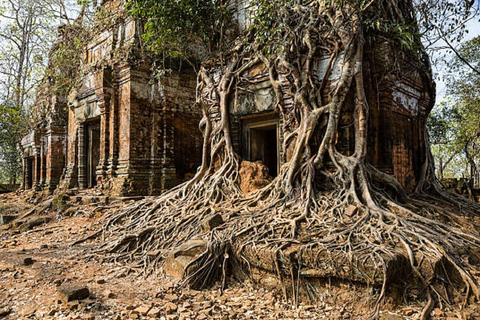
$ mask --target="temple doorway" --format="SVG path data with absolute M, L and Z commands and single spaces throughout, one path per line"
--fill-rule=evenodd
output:
M 277 176 L 279 169 L 279 152 L 278 148 L 279 144 L 278 133 L 278 120 L 272 120 L 262 121 L 262 119 L 249 120 L 244 126 L 244 137 L 246 144 L 246 159 L 250 161 L 262 161 L 269 170 L 269 174 L 273 177 Z
M 100 120 L 89 121 L 86 125 L 86 163 L 86 182 L 87 188 L 92 188 L 97 184 L 96 175 L 96 168 L 98 165 L 100 157 Z

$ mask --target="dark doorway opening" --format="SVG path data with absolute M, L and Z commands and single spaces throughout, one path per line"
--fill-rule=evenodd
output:
M 33 167 L 34 162 L 34 158 L 32 157 L 28 157 L 26 160 L 27 171 L 26 174 L 26 184 L 25 189 L 31 189 L 33 184 L 34 166 Z
M 42 156 L 41 167 L 41 182 L 42 184 L 45 183 L 46 179 L 47 165 L 46 160 L 46 156 L 44 155 Z
M 247 160 L 252 161 L 262 161 L 269 170 L 269 174 L 273 177 L 277 176 L 279 168 L 278 131 L 278 120 L 253 119 L 249 119 L 248 122 L 244 123 L 245 150 Z
M 87 188 L 92 188 L 97 184 L 96 175 L 96 168 L 98 165 L 100 157 L 100 120 L 96 120 L 87 123 L 86 134 L 86 173 L 87 177 L 86 182 Z

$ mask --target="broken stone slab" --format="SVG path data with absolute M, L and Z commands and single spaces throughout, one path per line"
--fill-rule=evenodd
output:
M 171 302 L 167 302 L 169 303 L 166 303 L 164 307 L 165 307 L 165 311 L 167 314 L 171 314 L 177 311 L 177 305 Z
M 204 220 L 201 226 L 202 232 L 209 232 L 215 228 L 223 224 L 224 223 L 223 218 L 220 214 L 216 214 Z
M 187 241 L 171 251 L 167 256 L 165 260 L 164 269 L 165 274 L 170 277 L 174 279 L 181 279 L 185 268 L 189 263 L 193 261 L 201 254 L 206 251 L 206 241 L 199 239 Z
M 58 301 L 59 301 L 64 304 L 68 304 L 68 302 L 78 300 L 82 300 L 88 298 L 90 294 L 89 290 L 86 286 L 78 285 L 65 285 L 61 286 L 57 289 L 58 293 Z
M 150 310 L 151 308 L 151 306 L 143 305 L 145 306 L 136 307 L 138 308 L 134 309 L 135 312 L 143 316 L 146 316 Z
M 155 318 L 159 317 L 161 313 L 161 310 L 158 308 L 154 307 L 150 309 L 147 314 L 149 316 Z
M 21 221 L 15 222 L 15 227 L 19 227 L 25 229 L 32 229 L 37 226 L 39 226 L 43 224 L 47 223 L 52 219 L 49 217 L 38 217 L 36 218 L 32 218 L 22 223 Z
M 357 207 L 353 205 L 349 205 L 346 209 L 344 213 L 348 216 L 351 217 L 357 213 L 358 209 Z
M 178 298 L 178 296 L 174 294 L 167 294 L 164 296 L 164 300 L 172 302 L 177 300 Z

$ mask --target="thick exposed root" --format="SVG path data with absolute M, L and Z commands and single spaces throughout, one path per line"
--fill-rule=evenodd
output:
M 379 303 L 388 290 L 388 283 L 403 281 L 394 278 L 402 274 L 408 282 L 417 284 L 429 296 L 427 308 L 438 299 L 449 304 L 452 299 L 450 286 L 468 288 L 465 298 L 470 294 L 479 299 L 478 283 L 469 271 L 478 269 L 478 259 L 473 264 L 468 258 L 478 257 L 480 246 L 480 234 L 462 228 L 468 216 L 456 213 L 452 205 L 441 208 L 436 204 L 426 200 L 408 199 L 401 204 L 391 200 L 389 195 L 376 189 L 376 183 L 368 184 L 360 178 L 366 175 L 373 176 L 369 168 L 358 165 L 354 181 L 344 180 L 356 185 L 326 194 L 316 193 L 312 199 L 300 193 L 287 194 L 282 174 L 268 186 L 249 196 L 244 195 L 236 189 L 224 190 L 228 180 L 218 183 L 213 179 L 187 187 L 198 192 L 185 192 L 186 184 L 154 201 L 145 201 L 121 212 L 110 213 L 105 224 L 105 245 L 102 250 L 113 253 L 115 258 L 142 262 L 141 267 L 150 272 L 160 266 L 167 253 L 185 241 L 199 236 L 208 239 L 208 250 L 185 268 L 185 283 L 194 288 L 204 288 L 216 280 L 225 279 L 229 256 L 248 272 L 249 265 L 271 271 L 277 275 L 282 283 L 287 279 L 293 291 L 300 278 L 296 274 L 327 278 L 331 277 L 379 285 Z M 218 212 L 225 218 L 225 223 L 210 232 L 202 233 L 201 223 Z M 273 252 L 271 260 L 255 258 L 260 252 Z M 153 262 L 149 260 L 148 252 L 161 250 Z M 298 295 L 285 288 L 285 295 L 295 300 Z M 448 225 L 441 221 L 448 215 Z M 295 190 L 309 190 L 306 186 Z M 222 196 L 206 197 L 214 194 Z M 455 280 L 450 279 L 454 273 Z M 444 203 L 448 200 L 437 200 Z
M 307 277 L 327 278 L 331 277 L 376 285 L 379 289 L 375 313 L 392 282 L 408 282 L 421 290 L 428 299 L 424 314 L 428 315 L 433 303 L 449 304 L 454 294 L 473 295 L 478 301 L 480 292 L 477 282 L 471 271 L 478 271 L 480 259 L 479 207 L 439 190 L 432 174 L 432 164 L 427 153 L 420 183 L 414 195 L 408 196 L 396 179 L 367 164 L 367 125 L 369 108 L 364 90 L 363 59 L 364 31 L 363 12 L 347 2 L 338 8 L 336 2 L 314 2 L 304 6 L 296 4 L 284 10 L 287 17 L 303 22 L 291 24 L 295 29 L 285 33 L 280 43 L 287 43 L 289 48 L 280 49 L 267 58 L 258 47 L 246 46 L 248 35 L 217 61 L 206 63 L 200 71 L 198 89 L 198 105 L 204 111 L 200 127 L 204 136 L 203 162 L 194 178 L 155 199 L 139 202 L 119 212 L 108 212 L 103 229 L 104 244 L 100 251 L 116 259 L 137 261 L 141 269 L 149 273 L 160 267 L 168 252 L 188 240 L 198 237 L 208 240 L 207 250 L 186 268 L 184 278 L 188 285 L 199 289 L 227 276 L 228 263 L 238 264 L 247 274 L 251 268 L 261 268 L 277 275 L 285 295 L 297 303 L 300 286 Z M 240 157 L 233 151 L 229 118 L 229 94 L 255 80 L 248 80 L 244 73 L 254 67 L 265 68 L 276 95 L 276 107 L 283 122 L 283 149 L 292 151 L 277 177 L 266 187 L 248 195 L 243 194 L 239 187 Z M 348 156 L 336 150 L 340 117 L 348 112 L 353 121 L 355 144 L 352 154 Z M 312 78 L 312 59 L 322 49 L 331 56 L 321 80 Z M 333 63 L 341 51 L 343 56 L 338 79 L 328 91 L 329 101 L 322 101 Z M 202 223 L 217 214 L 222 214 L 225 223 L 211 231 L 203 231 Z M 347 94 L 354 94 L 354 110 L 344 111 Z M 310 143 L 315 130 L 320 130 L 321 138 L 315 151 Z M 427 65 L 420 68 L 429 88 L 433 88 Z M 364 10 L 384 10 L 384 6 L 373 2 Z M 407 22 L 400 12 L 389 12 L 401 23 Z M 152 261 L 150 252 L 158 252 Z M 289 83 L 281 83 L 280 78 L 287 79 Z

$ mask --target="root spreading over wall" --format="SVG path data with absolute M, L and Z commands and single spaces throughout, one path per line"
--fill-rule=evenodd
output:
M 426 316 L 435 303 L 449 304 L 454 294 L 480 299 L 480 290 L 472 271 L 479 268 L 480 240 L 478 206 L 459 197 L 441 190 L 436 183 L 426 132 L 421 132 L 419 137 L 424 150 L 423 164 L 415 192 L 409 195 L 395 178 L 370 165 L 367 159 L 368 126 L 370 108 L 365 90 L 365 48 L 368 44 L 367 21 L 380 17 L 393 23 L 407 25 L 412 23 L 412 11 L 408 2 L 389 0 L 359 4 L 324 1 L 283 1 L 272 20 L 280 24 L 268 42 L 257 40 L 261 30 L 254 28 L 235 41 L 231 49 L 214 59 L 204 62 L 198 76 L 197 107 L 202 109 L 203 115 L 200 126 L 204 138 L 202 163 L 193 179 L 167 192 L 155 199 L 139 202 L 119 212 L 109 212 L 103 231 L 105 243 L 101 249 L 116 258 L 137 261 L 147 272 L 158 268 L 169 251 L 188 240 L 198 237 L 208 239 L 207 250 L 186 268 L 185 283 L 200 289 L 217 279 L 225 279 L 228 264 L 236 264 L 247 272 L 253 266 L 274 272 L 282 283 L 289 282 L 290 288 L 283 287 L 285 295 L 296 301 L 302 280 L 311 277 L 326 278 L 330 277 L 379 285 L 378 301 L 382 300 L 390 283 L 397 282 L 400 275 L 409 282 L 418 284 L 428 301 L 422 318 Z M 242 159 L 234 150 L 231 134 L 229 105 L 237 90 L 245 89 L 253 80 L 246 75 L 254 68 L 264 68 L 275 94 L 275 107 L 282 121 L 283 148 L 288 154 L 277 176 L 265 187 L 246 195 L 240 188 L 240 170 Z M 418 73 L 426 87 L 425 94 L 433 106 L 434 90 L 430 68 L 419 43 L 411 43 L 418 46 L 405 56 L 409 59 L 414 55 Z M 348 153 L 338 149 L 338 135 L 341 118 L 346 115 L 352 119 L 354 132 L 354 149 Z M 319 55 L 330 56 L 322 77 L 314 78 L 315 68 L 314 59 Z M 206 232 L 201 225 L 216 214 L 221 214 L 225 223 Z M 332 82 L 329 75 L 338 67 L 339 78 Z M 312 140 L 319 131 L 321 139 L 313 148 Z M 353 108 L 347 108 L 346 100 L 353 97 Z M 161 253 L 152 260 L 149 253 L 157 250 Z

